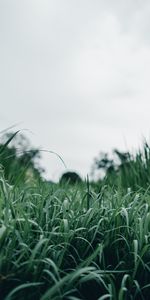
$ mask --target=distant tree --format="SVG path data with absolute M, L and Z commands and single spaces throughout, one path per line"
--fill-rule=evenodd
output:
M 114 171 L 115 167 L 114 161 L 108 157 L 108 154 L 106 153 L 101 152 L 99 157 L 97 158 L 95 158 L 94 165 L 95 168 L 100 170 L 101 169 L 102 169 L 106 172 L 104 173 L 108 173 Z
M 109 158 L 107 153 L 105 153 L 101 152 L 99 156 L 99 157 L 94 159 L 94 163 L 92 167 L 92 172 L 94 173 L 95 170 L 103 170 L 105 175 L 108 174 L 109 174 L 115 171 L 115 164 L 114 160 Z
M 102 183 L 111 184 L 112 186 L 116 186 L 120 185 L 125 188 L 131 188 L 136 190 L 137 188 L 142 187 L 146 188 L 150 186 L 150 147 L 146 141 L 144 141 L 143 148 L 142 150 L 139 149 L 135 156 L 128 152 L 123 152 L 116 149 L 113 152 L 114 156 L 113 160 L 109 158 L 108 154 L 99 155 L 99 157 L 94 160 L 93 169 L 93 178 L 96 172 L 102 170 L 104 171 L 103 175 L 105 176 L 97 177 L 97 181 L 99 184 Z
M 115 148 L 113 152 L 117 155 L 117 156 L 119 159 L 121 164 L 124 164 L 130 161 L 131 157 L 130 153 L 128 152 L 120 152 L 120 151 L 116 149 Z
M 75 172 L 65 172 L 61 177 L 60 179 L 60 183 L 63 183 L 67 182 L 71 184 L 80 183 L 82 182 L 82 180 L 80 176 Z
M 121 152 L 118 150 L 116 148 L 113 152 L 115 155 L 117 159 L 116 161 L 115 157 L 112 159 L 110 159 L 108 153 L 105 153 L 101 152 L 99 156 L 99 157 L 94 159 L 94 163 L 92 167 L 92 173 L 93 173 L 97 170 L 103 170 L 104 175 L 107 176 L 113 174 L 117 174 L 119 170 L 123 170 L 127 167 L 128 167 L 131 160 L 131 156 L 130 156 L 129 152 Z

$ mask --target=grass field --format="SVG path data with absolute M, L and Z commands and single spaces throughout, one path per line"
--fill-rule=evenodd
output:
M 150 211 L 149 160 L 138 156 L 134 163 L 134 167 L 130 168 L 130 173 L 118 174 L 117 181 L 107 180 L 93 184 L 86 181 L 79 184 L 69 185 L 68 183 L 56 184 L 45 182 L 39 178 L 33 182 L 21 180 L 11 186 L 7 179 L 6 181 L 3 166 L 0 170 L 0 299 L 11 300 L 19 299 L 52 300 L 66 299 L 71 300 L 85 299 L 94 300 L 112 299 L 116 300 L 133 299 L 150 299 Z

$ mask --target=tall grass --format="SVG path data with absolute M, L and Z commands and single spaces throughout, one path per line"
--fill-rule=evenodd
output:
M 131 184 L 134 168 L 130 173 L 127 192 L 123 186 L 123 177 L 118 178 L 118 185 L 113 185 L 103 181 L 97 192 L 88 179 L 83 183 L 73 185 L 65 184 L 50 184 L 39 179 L 33 186 L 30 182 L 22 182 L 12 185 L 5 179 L 3 168 L 0 169 L 0 299 L 10 300 L 23 299 L 57 300 L 61 299 L 76 300 L 81 299 L 90 300 L 116 299 L 120 300 L 129 299 L 149 299 L 150 283 L 150 194 L 148 184 L 144 185 L 147 167 L 143 157 L 134 161 L 136 169 L 144 170 L 138 182 L 136 178 L 136 186 Z
M 143 148 L 138 150 L 135 155 L 131 154 L 129 154 L 129 156 L 127 160 L 123 162 L 118 166 L 112 172 L 108 172 L 104 178 L 101 182 L 101 183 L 103 187 L 104 184 L 114 186 L 117 188 L 121 187 L 121 189 L 125 189 L 126 191 L 129 187 L 130 188 L 135 191 L 141 188 L 146 189 L 149 187 L 150 183 L 150 148 L 146 141 L 145 143 L 144 141 Z
M 148 191 L 143 194 L 130 192 L 124 195 L 120 194 L 120 191 L 114 191 L 110 187 L 98 195 L 91 191 L 90 205 L 86 185 L 71 187 L 64 185 L 63 189 L 56 185 L 50 185 L 42 183 L 35 187 L 26 186 L 22 189 L 13 189 L 5 180 L 1 170 L 0 205 L 1 209 L 0 222 L 0 286 L 2 299 L 38 299 L 148 299 L 150 284 L 149 280 L 150 262 L 150 196 Z

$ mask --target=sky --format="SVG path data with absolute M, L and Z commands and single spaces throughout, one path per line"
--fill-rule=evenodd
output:
M 144 136 L 149 141 L 150 131 L 150 0 L 0 0 L 0 131 L 12 125 L 17 123 L 15 130 L 20 129 L 22 133 L 26 134 L 34 147 L 58 153 L 65 162 L 67 169 L 56 155 L 48 152 L 42 154 L 41 164 L 46 170 L 45 177 L 56 182 L 64 171 L 73 170 L 77 172 L 84 178 L 90 173 L 94 158 L 98 156 L 100 152 L 111 152 L 115 147 L 122 151 L 132 151 L 140 146 Z

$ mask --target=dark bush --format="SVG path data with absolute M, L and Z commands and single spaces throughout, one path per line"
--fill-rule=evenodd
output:
M 64 183 L 66 182 L 71 184 L 80 183 L 82 182 L 82 180 L 80 176 L 75 172 L 66 172 L 61 176 L 60 181 L 60 183 Z

